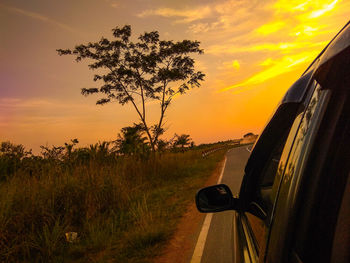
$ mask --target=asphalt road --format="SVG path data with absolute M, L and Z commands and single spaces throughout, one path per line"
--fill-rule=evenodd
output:
M 232 230 L 233 211 L 226 211 L 224 212 L 214 213 L 211 221 L 202 256 L 201 263 L 233 263 L 233 258 L 232 250 L 233 246 L 233 228 Z M 248 150 L 252 147 L 243 146 L 241 147 L 231 149 L 227 154 L 227 160 L 221 183 L 227 184 L 232 191 L 233 195 L 238 194 L 244 173 L 244 169 L 246 162 L 249 157 L 250 153 Z

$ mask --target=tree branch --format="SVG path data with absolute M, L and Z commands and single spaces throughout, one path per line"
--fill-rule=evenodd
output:
M 126 87 L 121 83 L 120 83 L 123 89 L 127 96 L 131 98 L 131 101 L 141 120 L 144 125 L 144 127 L 148 137 L 153 151 L 155 151 L 155 147 L 154 144 L 153 139 L 149 131 L 149 129 L 145 120 L 139 109 L 134 101 L 134 99 L 130 95 Z M 114 72 L 114 71 L 109 68 L 113 74 L 117 77 L 117 76 Z

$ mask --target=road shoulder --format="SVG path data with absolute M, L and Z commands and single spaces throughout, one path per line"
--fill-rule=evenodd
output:
M 187 208 L 186 212 L 180 221 L 173 237 L 168 243 L 163 251 L 161 255 L 154 260 L 155 263 L 166 263 L 170 262 L 179 263 L 185 263 L 190 262 L 195 245 L 203 223 L 205 215 L 198 212 L 194 203 L 194 202 Z M 220 173 L 224 164 L 224 159 L 218 165 L 213 173 L 206 182 L 204 186 L 212 185 L 216 183 L 220 175 Z

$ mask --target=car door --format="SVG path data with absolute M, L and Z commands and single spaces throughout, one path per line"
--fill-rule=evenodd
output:
M 245 172 L 245 176 L 242 185 L 239 198 L 243 201 L 241 212 L 236 214 L 234 223 L 236 252 L 236 262 L 263 262 L 265 258 L 266 250 L 268 242 L 274 206 L 278 193 L 279 182 L 285 168 L 285 162 L 280 161 L 288 156 L 292 146 L 306 107 L 311 95 L 315 88 L 314 84 L 309 84 L 312 73 L 312 67 L 309 72 L 299 79 L 291 88 L 264 130 L 257 143 L 253 148 L 252 155 L 248 161 Z

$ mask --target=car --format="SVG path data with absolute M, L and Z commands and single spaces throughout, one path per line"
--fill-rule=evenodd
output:
M 350 181 L 349 176 L 350 166 L 350 20 L 324 49 L 294 84 L 290 87 L 253 147 L 245 168 L 239 195 L 233 197 L 230 188 L 223 184 L 206 187 L 198 191 L 195 198 L 197 207 L 200 212 L 206 213 L 235 210 L 233 224 L 234 238 L 232 247 L 235 262 L 287 262 L 300 263 L 323 262 L 350 262 Z

